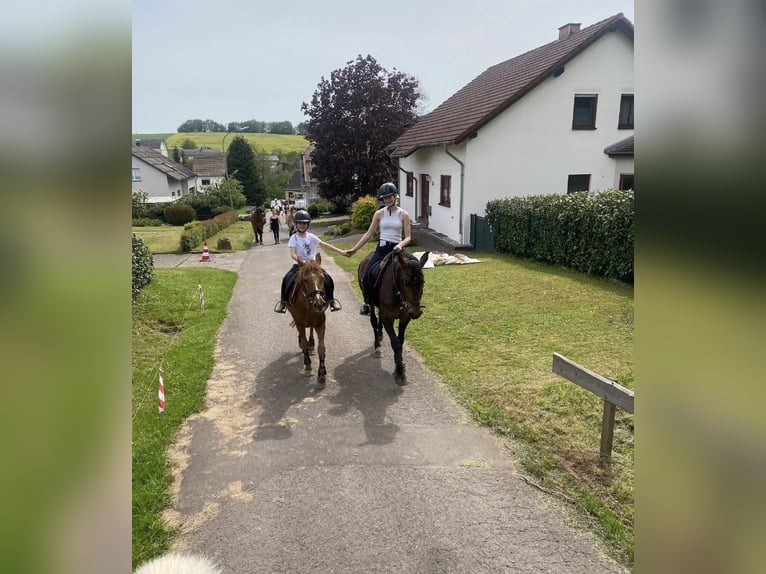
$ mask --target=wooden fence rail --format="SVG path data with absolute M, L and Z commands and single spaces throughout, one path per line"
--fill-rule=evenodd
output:
M 632 414 L 634 410 L 634 392 L 578 364 L 559 354 L 554 352 L 552 369 L 554 373 L 586 389 L 604 400 L 604 405 L 602 423 L 600 453 L 603 458 L 610 459 L 612 448 L 616 405 Z

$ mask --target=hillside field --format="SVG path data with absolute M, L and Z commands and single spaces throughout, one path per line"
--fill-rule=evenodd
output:
M 240 134 L 247 139 L 250 144 L 254 146 L 256 150 L 263 151 L 267 153 L 291 152 L 293 151 L 302 152 L 309 143 L 304 136 L 292 135 L 249 133 Z M 216 132 L 208 133 L 182 133 L 160 134 L 132 134 L 133 145 L 137 139 L 164 139 L 169 150 L 188 138 L 195 142 L 196 147 L 206 147 L 221 150 L 223 139 L 226 133 Z M 226 139 L 227 149 L 236 134 L 231 133 Z

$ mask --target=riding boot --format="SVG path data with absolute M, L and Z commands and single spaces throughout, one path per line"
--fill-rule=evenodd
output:
M 359 315 L 365 315 L 370 316 L 371 312 L 370 306 L 368 302 L 368 298 L 367 291 L 369 288 L 365 286 L 363 290 L 363 295 L 364 301 L 360 308 Z
M 285 313 L 286 311 L 286 301 L 282 300 L 280 300 L 276 305 L 274 309 L 274 312 L 281 313 Z

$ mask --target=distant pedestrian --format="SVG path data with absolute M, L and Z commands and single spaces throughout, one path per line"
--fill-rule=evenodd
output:
M 275 240 L 275 244 L 279 244 L 280 220 L 280 216 L 278 207 L 274 206 L 271 210 L 270 221 L 270 229 L 272 232 Z
M 289 236 L 292 236 L 296 231 L 295 223 L 294 220 L 294 216 L 296 212 L 296 208 L 293 206 L 290 207 L 286 217 L 286 221 L 288 228 L 289 232 Z

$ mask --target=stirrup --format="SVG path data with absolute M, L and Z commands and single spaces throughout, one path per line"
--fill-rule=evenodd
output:
M 371 310 L 369 304 L 365 303 L 363 303 L 360 309 L 359 314 L 362 315 L 369 315 L 371 314 Z
M 286 311 L 286 302 L 282 300 L 280 300 L 276 305 L 274 308 L 274 312 L 281 313 L 285 313 Z

